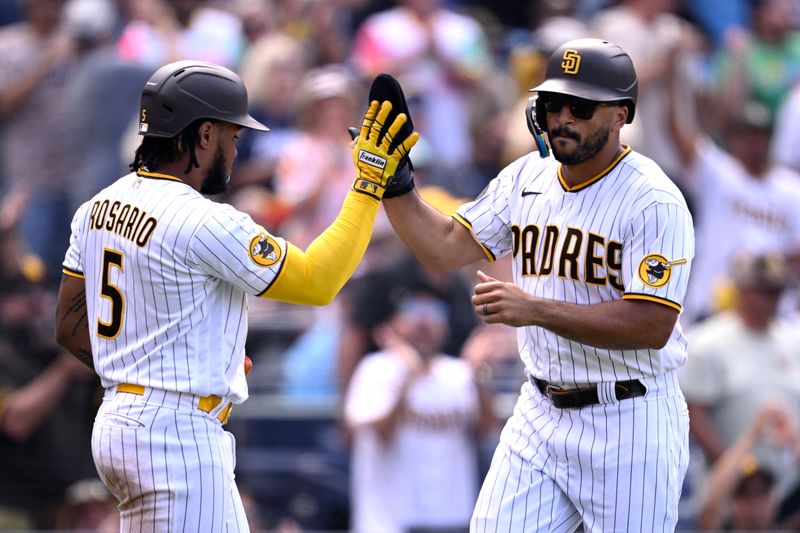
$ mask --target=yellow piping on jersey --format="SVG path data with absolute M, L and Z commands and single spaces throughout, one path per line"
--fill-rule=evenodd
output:
M 496 258 L 492 252 L 481 242 L 477 238 L 474 233 L 471 223 L 467 220 L 457 213 L 453 213 L 455 214 L 451 215 L 454 219 L 468 229 L 476 242 L 480 245 L 484 252 L 487 257 L 487 260 L 491 263 L 495 262 Z
M 612 161 L 612 163 L 597 175 L 584 182 L 572 187 L 567 184 L 563 177 L 562 173 L 563 165 L 560 165 L 558 169 L 558 178 L 563 188 L 568 192 L 575 192 L 583 189 L 598 181 L 613 170 L 614 168 L 631 150 L 630 146 L 623 145 L 624 149 L 620 155 Z
M 69 276 L 81 279 L 85 279 L 85 278 L 84 274 L 76 271 L 71 270 L 65 267 L 62 268 L 62 273 Z
M 165 179 L 179 182 L 183 182 L 183 180 L 177 177 L 170 175 L 159 173 L 147 171 L 140 169 L 137 171 L 137 175 L 142 176 L 160 179 Z
M 622 300 L 641 300 L 650 301 L 664 305 L 673 308 L 679 312 L 683 309 L 680 305 L 667 299 L 654 296 L 635 293 L 627 293 L 622 296 Z

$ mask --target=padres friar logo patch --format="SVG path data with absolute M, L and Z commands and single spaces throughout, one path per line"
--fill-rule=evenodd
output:
M 262 233 L 252 238 L 249 245 L 249 250 L 251 258 L 256 264 L 265 267 L 271 266 L 277 263 L 281 258 L 281 250 L 277 243 L 273 238 L 266 234 Z
M 577 50 L 571 49 L 566 49 L 562 57 L 563 59 L 561 65 L 563 69 L 565 74 L 574 75 L 578 73 L 580 65 L 581 58 Z
M 658 254 L 650 254 L 641 260 L 638 270 L 638 274 L 641 280 L 647 285 L 651 287 L 662 287 L 668 282 L 671 276 L 671 267 L 688 263 L 686 258 L 670 261 L 663 256 Z

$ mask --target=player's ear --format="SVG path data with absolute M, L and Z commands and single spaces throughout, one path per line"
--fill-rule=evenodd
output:
M 214 128 L 214 124 L 210 121 L 204 121 L 199 127 L 199 135 L 198 146 L 205 149 L 209 147 L 211 142 L 212 132 Z
M 625 125 L 630 111 L 627 105 L 622 104 L 614 108 L 614 117 L 613 121 L 615 126 L 620 129 Z

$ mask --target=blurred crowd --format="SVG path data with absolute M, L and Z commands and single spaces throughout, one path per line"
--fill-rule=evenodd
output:
M 800 306 L 797 287 L 800 256 L 800 0 L 2 0 L 0 8 L 0 529 L 116 530 L 115 506 L 95 473 L 89 446 L 92 420 L 103 392 L 93 374 L 53 343 L 54 299 L 75 208 L 126 172 L 138 142 L 136 127 L 140 90 L 151 73 L 165 63 L 181 59 L 206 60 L 238 71 L 248 87 L 252 114 L 272 130 L 243 134 L 229 194 L 219 200 L 234 204 L 272 232 L 303 248 L 332 221 L 354 176 L 348 127 L 357 125 L 372 77 L 388 71 L 401 81 L 421 140 L 411 153 L 418 188 L 425 199 L 446 214 L 478 194 L 503 167 L 534 148 L 523 117 L 529 89 L 541 80 L 546 57 L 562 42 L 585 35 L 606 38 L 622 46 L 633 59 L 640 83 L 636 119 L 622 131 L 624 142 L 657 161 L 685 194 L 694 217 L 698 250 L 680 324 L 689 337 L 689 359 L 680 376 L 691 414 L 692 463 L 685 483 L 680 522 L 685 530 L 800 529 Z M 511 279 L 508 259 L 444 275 L 427 272 L 410 256 L 383 216 L 379 218 L 369 250 L 354 278 L 330 306 L 311 310 L 260 299 L 251 301 L 251 396 L 274 396 L 290 407 L 327 406 L 339 425 L 338 437 L 347 460 L 351 495 L 346 515 L 312 527 L 365 531 L 464 531 L 487 457 L 505 415 L 502 396 L 516 393 L 524 378 L 512 328 L 480 325 L 469 301 L 477 267 L 500 279 Z M 244 494 L 255 530 L 301 531 L 310 527 L 297 509 L 269 509 L 254 483 Z M 247 434 L 239 437 L 239 449 L 248 447 Z

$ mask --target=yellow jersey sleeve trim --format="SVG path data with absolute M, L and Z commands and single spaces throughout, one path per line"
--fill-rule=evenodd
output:
M 682 306 L 677 303 L 667 299 L 655 296 L 636 293 L 626 293 L 622 295 L 622 299 L 629 299 L 650 301 L 664 305 L 672 308 L 679 312 L 682 310 Z
M 69 276 L 81 279 L 85 279 L 85 277 L 83 273 L 72 270 L 65 267 L 62 268 L 62 273 Z
M 470 231 L 470 233 L 475 241 L 479 244 L 487 257 L 487 260 L 491 263 L 495 262 L 496 258 L 492 251 L 487 248 L 483 243 L 478 240 L 474 233 L 471 223 L 467 220 L 457 213 L 453 213 L 452 217 L 458 222 Z
M 183 182 L 183 180 L 177 177 L 170 175 L 159 173 L 147 171 L 141 169 L 137 171 L 137 175 L 157 179 L 164 179 L 172 181 Z
M 619 162 L 630 153 L 631 147 L 626 145 L 622 145 L 624 148 L 623 152 L 613 160 L 611 164 L 598 174 L 584 182 L 574 186 L 569 186 L 564 179 L 562 173 L 563 165 L 560 165 L 558 169 L 558 179 L 564 190 L 568 192 L 575 192 L 588 187 L 602 178 L 612 171 Z

